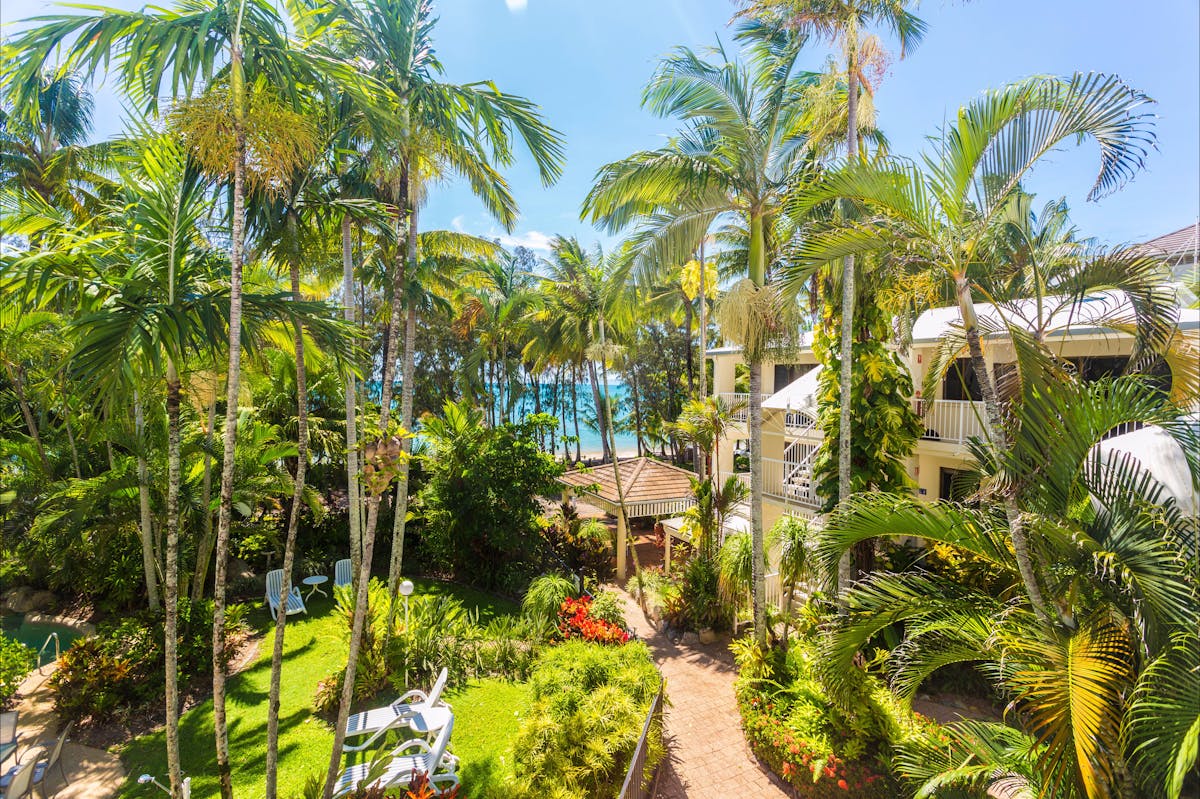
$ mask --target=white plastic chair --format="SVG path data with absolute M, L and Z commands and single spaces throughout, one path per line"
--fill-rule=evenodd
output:
M 352 573 L 352 563 L 350 559 L 342 559 L 335 562 L 334 567 L 334 587 L 351 586 L 353 582 Z
M 353 765 L 344 770 L 336 783 L 334 796 L 342 796 L 360 787 L 407 787 L 418 775 L 428 775 L 431 786 L 440 793 L 448 792 L 459 784 L 457 773 L 458 759 L 447 752 L 454 721 L 451 717 L 450 722 L 443 728 L 432 746 L 418 738 L 406 742 L 391 752 L 391 760 L 379 776 L 373 776 L 372 771 L 376 764 L 370 762 Z
M 38 767 L 45 754 L 44 747 L 37 746 L 32 748 L 25 753 L 25 761 L 9 769 L 0 779 L 0 799 L 23 799 L 31 795 Z
M 39 764 L 35 770 L 32 781 L 32 785 L 40 785 L 44 797 L 46 794 L 45 781 L 52 767 L 58 765 L 64 784 L 70 784 L 61 758 L 64 745 L 73 726 L 74 722 L 68 722 L 66 726 L 62 729 L 54 745 L 45 761 Z
M 411 690 L 389 705 L 354 714 L 348 718 L 345 738 L 369 734 L 369 738 L 361 744 L 354 746 L 343 744 L 343 751 L 350 752 L 361 751 L 369 747 L 391 730 L 407 725 L 410 719 L 419 714 L 441 704 L 440 699 L 447 683 L 448 675 L 447 669 L 443 668 L 429 693 L 418 690 Z
M 269 571 L 266 577 L 266 587 L 265 600 L 273 617 L 277 615 L 280 604 L 280 597 L 283 580 L 283 569 Z M 290 588 L 288 597 L 285 604 L 288 616 L 298 613 L 307 613 L 299 588 L 294 583 Z
M 16 753 L 18 745 L 18 721 L 19 715 L 18 711 L 5 711 L 0 713 L 0 764 Z

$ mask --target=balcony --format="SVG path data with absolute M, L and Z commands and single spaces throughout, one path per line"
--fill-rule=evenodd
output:
M 984 403 L 975 401 L 943 400 L 929 400 L 914 398 L 912 402 L 914 410 L 922 419 L 923 433 L 921 439 L 954 444 L 962 444 L 972 437 L 985 437 L 985 412 Z
M 730 407 L 737 408 L 732 415 L 733 421 L 744 423 L 748 420 L 750 394 L 746 393 L 735 393 L 724 392 L 715 394 Z M 771 395 L 767 394 L 761 394 L 761 401 L 766 399 Z

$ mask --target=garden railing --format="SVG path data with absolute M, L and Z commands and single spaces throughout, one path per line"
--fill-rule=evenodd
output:
M 665 680 L 663 680 L 652 702 L 623 784 L 617 799 L 651 799 L 654 794 L 654 786 L 656 782 L 656 774 L 644 775 L 649 749 L 650 736 L 656 725 L 661 736 L 661 723 L 665 691 Z

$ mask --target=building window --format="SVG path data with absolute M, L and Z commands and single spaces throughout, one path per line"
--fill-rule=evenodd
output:
M 774 390 L 779 391 L 805 374 L 815 368 L 815 364 L 776 364 L 774 367 Z

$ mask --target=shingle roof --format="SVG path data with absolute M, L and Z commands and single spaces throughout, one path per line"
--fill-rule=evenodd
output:
M 1200 242 L 1200 222 L 1199 222 L 1145 242 L 1142 247 L 1169 257 L 1182 256 L 1194 257 L 1197 247 Z
M 691 488 L 691 472 L 645 457 L 620 460 L 618 467 L 626 504 L 633 505 L 641 503 L 691 499 L 692 495 Z M 589 469 L 573 470 L 558 477 L 559 482 L 569 487 L 582 488 L 611 503 L 617 503 L 618 499 L 613 466 L 607 464 Z

